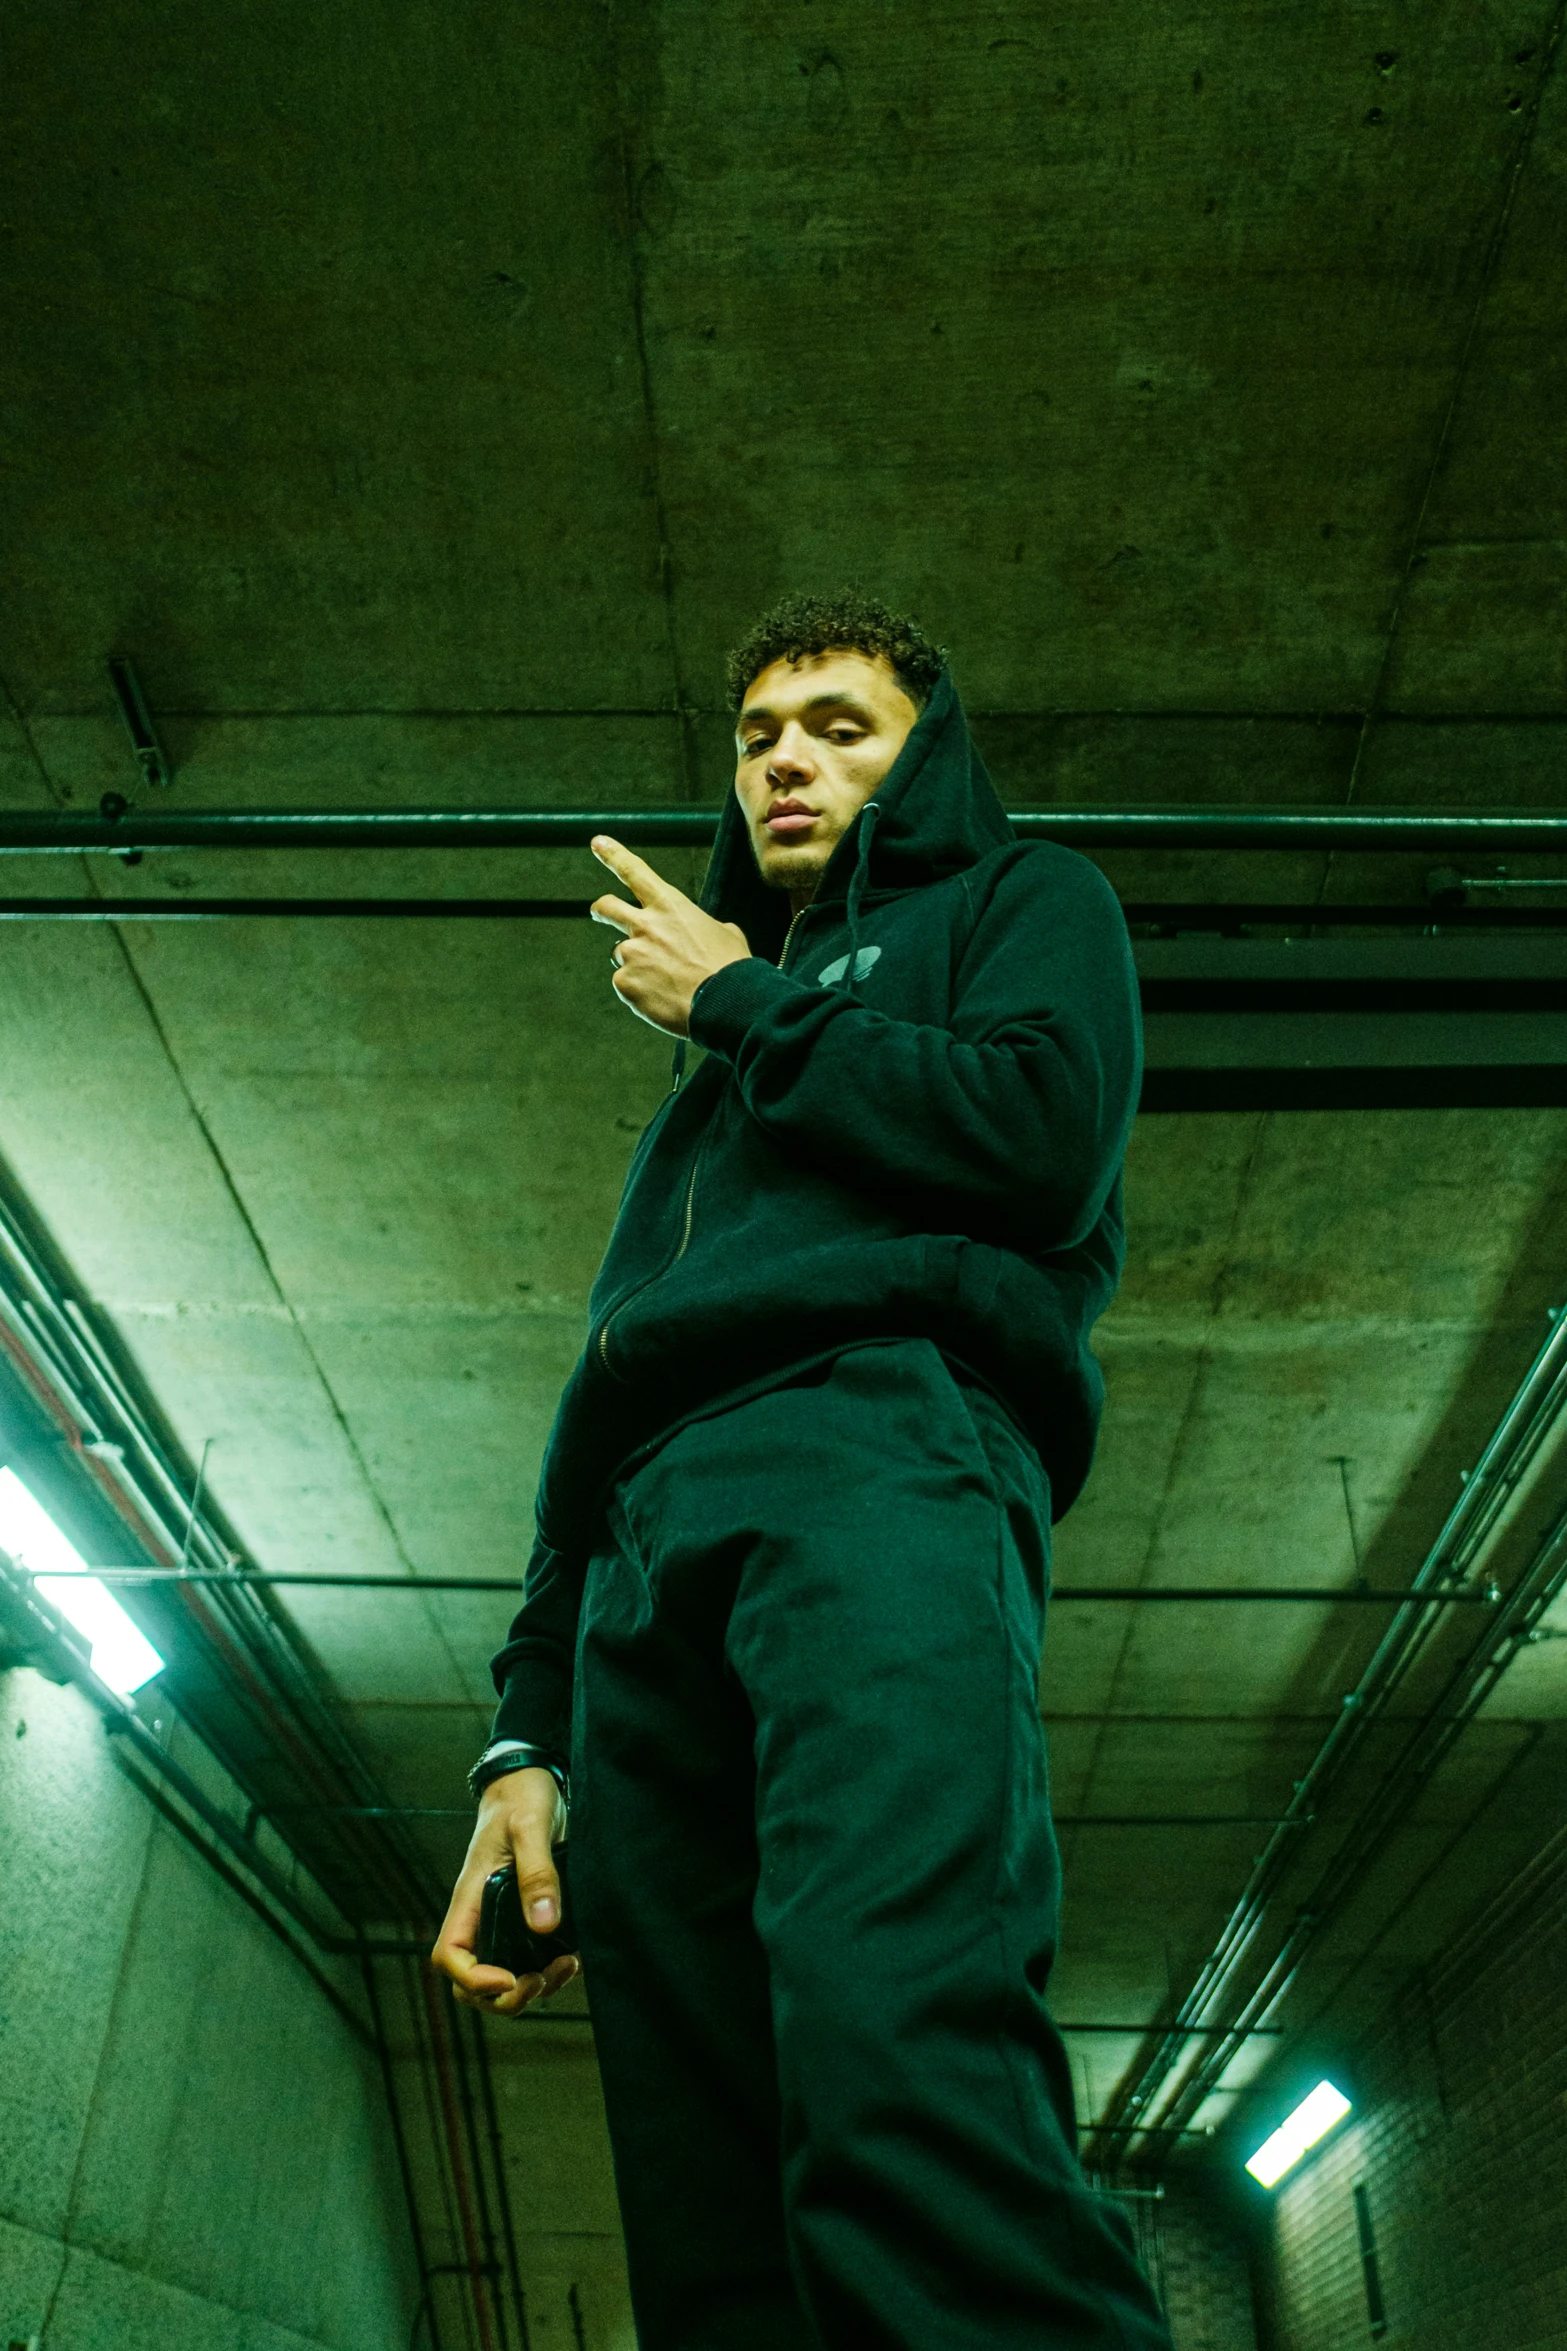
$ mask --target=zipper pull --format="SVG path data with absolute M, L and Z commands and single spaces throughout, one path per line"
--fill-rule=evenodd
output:
M 778 968 L 784 971 L 787 967 L 789 954 L 796 928 L 810 910 L 809 906 L 801 908 L 792 916 L 781 951 Z

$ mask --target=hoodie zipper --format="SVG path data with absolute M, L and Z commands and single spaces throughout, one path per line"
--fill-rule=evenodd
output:
M 607 1342 L 610 1328 L 621 1312 L 636 1298 L 640 1296 L 684 1257 L 689 1246 L 693 1223 L 695 1186 L 711 1128 L 704 1131 L 693 1160 L 686 1188 L 681 1237 L 675 1252 L 660 1268 L 620 1301 L 600 1327 L 598 1338 L 598 1351 L 604 1368 L 612 1378 L 617 1377 L 609 1360 Z
M 668 1273 L 687 1253 L 692 1235 L 695 1187 L 711 1130 L 710 1124 L 704 1131 L 693 1160 L 686 1188 L 680 1241 L 672 1256 L 661 1267 L 619 1302 L 600 1327 L 597 1344 L 601 1365 L 612 1378 L 617 1377 L 610 1362 L 607 1344 L 611 1326 L 625 1308 Z M 785 970 L 796 929 L 813 909 L 810 903 L 793 915 L 781 950 L 778 968 Z
M 813 910 L 813 901 L 797 911 L 792 917 L 779 958 L 778 969 L 787 970 L 790 951 L 797 928 Z

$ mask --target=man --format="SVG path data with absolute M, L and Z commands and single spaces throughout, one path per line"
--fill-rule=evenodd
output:
M 573 1879 L 643 2351 L 943 2351 L 960 2346 L 1167 2346 L 1125 2231 L 1078 2171 L 1068 2063 L 1042 2003 L 1060 1900 L 1037 1697 L 1050 1529 L 1087 1474 L 1102 1389 L 1086 1340 L 1120 1270 L 1120 1168 L 1140 1071 L 1135 982 L 1120 909 L 1097 871 L 1065 850 L 1017 843 L 976 752 L 940 651 L 881 606 L 849 596 L 779 606 L 731 658 L 738 768 L 700 907 L 609 838 L 593 846 L 622 887 L 592 910 L 619 934 L 612 985 L 634 1013 L 707 1051 L 641 1138 L 546 1459 L 524 1605 L 498 1658 L 495 1740 L 476 1770 L 481 1816 L 435 1955 L 465 2000 L 508 2016 L 576 1971 L 570 1959 L 521 1982 L 473 1957 L 483 1878 L 514 1856 L 530 1921 L 552 1927 L 569 1758 Z

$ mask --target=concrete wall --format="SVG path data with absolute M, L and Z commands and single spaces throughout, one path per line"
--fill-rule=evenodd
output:
M 387 2351 L 406 2343 L 416 2300 L 406 2222 L 377 2064 L 287 1950 L 121 1775 L 97 1718 L 81 1697 L 22 1668 L 0 1675 L 0 2343 L 42 2341 L 43 2351 Z M 214 1767 L 187 1732 L 164 1724 L 185 1768 L 210 1780 Z
M 1567 1846 L 1560 1840 L 1471 1936 L 1397 2002 L 1344 2085 L 1356 2098 L 1357 2114 L 1276 2197 L 1265 2283 L 1270 2351 L 1340 2351 L 1373 2341 L 1352 2194 L 1363 2182 L 1375 2238 L 1386 2326 L 1377 2339 L 1387 2351 L 1542 2351 L 1567 2344 L 1567 2111 Z

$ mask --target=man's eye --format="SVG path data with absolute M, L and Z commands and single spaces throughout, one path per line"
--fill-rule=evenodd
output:
M 758 755 L 768 747 L 768 738 L 758 737 L 742 743 L 743 755 L 747 758 L 752 758 Z

